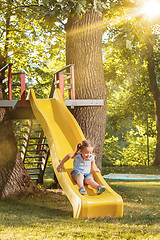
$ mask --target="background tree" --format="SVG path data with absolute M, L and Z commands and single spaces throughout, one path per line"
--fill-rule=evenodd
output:
M 106 73 L 106 79 L 110 78 L 112 85 L 118 85 L 123 86 L 126 90 L 126 81 L 128 86 L 128 98 L 124 107 L 126 113 L 121 112 L 121 118 L 123 115 L 127 117 L 127 112 L 131 116 L 137 115 L 137 119 L 144 119 L 144 123 L 146 123 L 146 115 L 155 122 L 153 114 L 154 110 L 154 105 L 157 107 L 155 112 L 157 124 L 157 143 L 159 145 L 159 133 L 158 129 L 159 123 L 158 111 L 159 107 L 159 87 L 158 60 L 159 34 L 159 25 L 154 21 L 150 22 L 146 21 L 144 14 L 142 15 L 143 10 L 140 1 L 124 1 L 123 3 L 120 1 L 110 1 L 110 13 L 106 21 L 110 23 L 107 27 L 108 32 L 107 39 L 112 39 L 106 43 L 109 48 L 107 53 L 112 52 L 106 55 L 107 60 L 105 61 Z M 156 150 L 154 164 L 159 165 L 159 156 L 158 152 L 159 147 L 157 145 Z M 112 16 L 113 10 L 115 10 L 113 15 Z

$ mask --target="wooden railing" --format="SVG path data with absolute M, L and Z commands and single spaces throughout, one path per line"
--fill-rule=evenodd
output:
M 55 88 L 59 88 L 61 92 L 63 99 L 65 99 L 65 91 L 69 91 L 69 95 L 70 99 L 75 99 L 75 88 L 74 71 L 74 65 L 72 64 L 70 64 L 54 73 L 54 80 L 52 84 L 50 95 L 49 97 L 52 98 L 53 96 L 54 90 Z
M 8 69 L 8 77 L 5 78 L 1 80 L 2 85 L 3 87 L 3 91 L 4 91 L 6 96 L 8 96 L 4 98 L 6 99 L 7 98 L 8 100 L 12 100 L 12 88 L 15 87 L 20 86 L 21 90 L 21 106 L 25 106 L 25 73 L 12 73 L 12 65 L 14 64 L 8 64 L 1 69 L 0 70 L 0 76 L 4 75 L 6 74 L 2 74 Z M 12 79 L 13 75 L 20 75 L 20 83 L 16 84 L 12 84 Z

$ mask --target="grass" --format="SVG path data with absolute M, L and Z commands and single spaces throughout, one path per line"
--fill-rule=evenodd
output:
M 103 175 L 111 173 L 122 173 L 126 174 L 124 173 L 131 174 L 156 174 L 160 175 L 160 168 L 155 166 L 112 166 L 108 167 L 103 167 L 102 171 L 102 175 Z
M 81 219 L 73 219 L 72 214 L 72 208 L 66 196 L 59 190 L 48 189 L 37 195 L 22 196 L 18 198 L 8 198 L 10 199 L 0 201 L 0 239 L 11 240 L 30 240 L 35 239 L 39 240 L 64 239 L 86 239 L 88 240 L 93 239 L 97 240 L 102 239 L 114 240 L 119 239 L 128 240 L 132 239 L 143 240 L 141 239 L 151 240 L 160 239 L 160 196 L 159 192 L 160 186 L 160 181 L 135 181 L 115 181 L 109 180 L 108 183 L 115 191 L 121 195 L 124 201 L 124 214 L 123 218 L 115 218 Z M 46 177 L 45 183 L 49 184 L 52 179 L 52 171 L 48 170 L 49 181 Z M 143 167 L 140 172 L 140 169 L 134 168 L 134 172 L 143 173 L 150 171 Z M 156 174 L 156 172 L 152 171 L 152 174 Z M 128 168 L 123 171 L 127 171 Z

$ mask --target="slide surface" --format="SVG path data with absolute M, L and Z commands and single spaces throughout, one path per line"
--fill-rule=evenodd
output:
M 103 178 L 100 173 L 92 173 L 95 179 L 98 183 L 106 186 L 106 191 L 100 195 L 97 195 L 96 190 L 92 189 L 90 186 L 86 187 L 87 195 L 81 195 L 78 190 L 78 187 L 76 183 L 72 181 L 71 176 L 71 172 L 73 168 L 73 159 L 68 160 L 64 165 L 65 169 L 60 172 L 57 172 L 56 168 L 65 155 L 74 152 L 76 145 L 80 142 L 85 139 L 83 134 L 77 122 L 66 106 L 63 100 L 59 89 L 55 89 L 54 95 L 52 99 L 36 99 L 33 89 L 30 90 L 29 98 L 34 115 L 41 125 L 46 136 L 50 151 L 53 167 L 58 180 L 64 192 L 67 196 L 73 208 L 73 218 L 85 217 L 92 218 L 112 216 L 118 217 L 122 217 L 123 213 L 123 202 L 121 196 L 111 189 Z

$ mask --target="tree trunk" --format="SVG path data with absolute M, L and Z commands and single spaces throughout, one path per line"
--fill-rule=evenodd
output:
M 102 33 L 103 19 L 92 9 L 84 15 L 81 19 L 77 16 L 69 17 L 68 21 L 66 25 L 66 64 L 75 64 L 75 83 L 76 99 L 104 99 L 104 106 L 92 107 L 81 107 L 74 109 L 73 113 L 79 124 L 85 136 L 85 138 L 91 140 L 96 146 L 95 150 L 97 158 L 96 163 L 101 168 L 102 159 L 101 161 L 106 127 L 106 99 L 107 91 L 104 78 L 103 66 L 102 57 Z
M 4 108 L 0 108 L 0 198 L 4 198 L 12 195 L 16 195 L 22 192 L 30 192 L 35 191 L 36 187 L 32 182 L 29 175 L 28 174 L 25 169 L 22 161 L 18 152 L 17 145 L 12 126 L 11 121 L 8 119 L 6 110 Z M 0 100 L 4 99 L 4 89 L 2 89 L 2 79 L 4 79 L 4 73 L 3 71 L 0 77 Z M 2 68 L 6 63 L 6 62 L 2 55 L 0 53 L 0 68 Z
M 12 195 L 16 195 L 23 192 L 32 192 L 36 190 L 36 186 L 31 181 L 30 177 L 26 171 L 23 163 L 18 152 L 16 140 L 13 131 L 11 122 L 7 118 L 6 110 L 2 108 L 0 108 L 0 198 L 4 198 Z
M 153 51 L 153 47 L 150 41 L 150 37 L 148 37 L 147 47 L 148 53 L 148 68 L 150 84 L 151 91 L 153 95 L 155 108 L 156 123 L 157 135 L 157 142 L 156 146 L 155 159 L 153 165 L 160 165 L 160 92 L 157 84 L 155 72 L 154 58 Z

